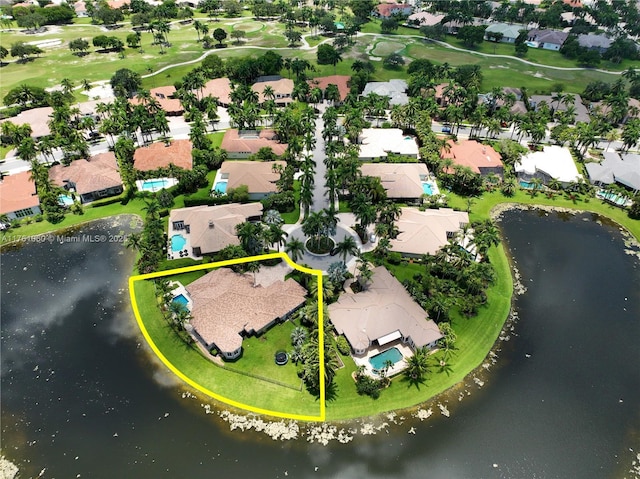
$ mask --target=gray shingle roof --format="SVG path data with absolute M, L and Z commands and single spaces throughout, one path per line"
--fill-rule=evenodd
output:
M 589 177 L 592 182 L 598 182 L 606 184 L 617 182 L 635 190 L 640 190 L 640 155 L 634 154 L 629 154 L 621 155 L 616 152 L 603 152 L 603 160 L 599 163 L 586 163 L 586 167 Z

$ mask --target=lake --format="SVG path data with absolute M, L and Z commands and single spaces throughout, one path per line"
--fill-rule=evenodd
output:
M 55 478 L 207 478 L 217 476 L 263 478 L 598 478 L 620 477 L 631 468 L 632 457 L 640 447 L 640 348 L 640 259 L 625 253 L 624 239 L 616 227 L 593 221 L 591 215 L 568 216 L 545 212 L 509 211 L 500 225 L 527 292 L 515 300 L 519 321 L 500 346 L 499 359 L 482 388 L 474 387 L 471 396 L 459 403 L 449 397 L 450 419 L 437 412 L 423 423 L 409 415 L 372 436 L 357 435 L 349 444 L 312 445 L 304 440 L 277 442 L 260 433 L 232 431 L 216 414 L 206 415 L 200 399 L 185 397 L 171 375 L 151 358 L 131 313 L 126 281 L 135 257 L 120 241 L 67 241 L 62 237 L 2 252 L 1 319 L 1 384 L 2 453 L 19 466 L 23 477 Z M 84 227 L 68 237 L 90 238 L 130 231 L 127 221 L 107 220 Z

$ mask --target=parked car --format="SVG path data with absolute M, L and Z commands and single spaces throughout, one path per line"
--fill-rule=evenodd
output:
M 451 133 L 451 127 L 449 126 L 443 126 L 441 130 L 443 133 L 447 133 L 447 134 Z

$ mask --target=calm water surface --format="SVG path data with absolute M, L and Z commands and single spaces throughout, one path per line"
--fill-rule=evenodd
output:
M 640 261 L 626 252 L 618 229 L 593 222 L 588 215 L 566 220 L 533 212 L 508 212 L 501 225 L 528 292 L 515 303 L 521 317 L 509 341 L 502 344 L 499 363 L 482 389 L 475 389 L 471 397 L 460 403 L 451 398 L 451 419 L 434 416 L 423 423 L 412 419 L 372 437 L 357 436 L 351 444 L 324 447 L 303 441 L 275 442 L 256 433 L 233 433 L 213 415 L 205 415 L 198 400 L 184 399 L 164 370 L 150 363 L 130 311 L 126 280 L 134 257 L 118 243 L 32 244 L 2 253 L 1 311 L 2 325 L 1 388 L 2 452 L 20 466 L 23 477 L 34 477 L 44 469 L 43 478 L 208 478 L 214 476 L 250 478 L 597 478 L 620 477 L 631 465 L 630 448 L 640 448 L 640 349 Z M 127 228 L 105 221 L 83 229 L 82 234 L 116 233 Z M 416 428 L 416 435 L 406 434 L 411 426 Z

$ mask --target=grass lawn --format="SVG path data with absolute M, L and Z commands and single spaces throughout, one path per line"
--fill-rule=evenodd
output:
M 85 206 L 83 215 L 79 215 L 67 214 L 62 222 L 54 225 L 46 221 L 36 222 L 13 229 L 8 232 L 0 235 L 0 245 L 13 241 L 17 237 L 38 235 L 75 226 L 81 223 L 112 216 L 123 214 L 134 214 L 144 218 L 143 208 L 146 205 L 142 199 L 134 198 L 125 205 L 118 202 L 108 205 L 99 207 Z
M 275 326 L 259 337 L 253 336 L 243 340 L 243 352 L 241 358 L 235 362 L 227 363 L 230 369 L 268 378 L 287 385 L 295 389 L 304 390 L 302 380 L 297 376 L 295 364 L 290 361 L 284 366 L 276 365 L 274 359 L 275 353 L 282 350 L 288 352 L 292 350 L 291 339 L 291 333 L 296 326 L 292 321 L 288 321 Z
M 300 182 L 296 179 L 293 184 L 295 203 L 295 209 L 291 212 L 285 213 L 280 214 L 284 220 L 286 224 L 295 224 L 300 217 Z
M 626 210 L 614 206 L 599 199 L 594 198 L 580 199 L 574 202 L 563 195 L 558 195 L 551 199 L 540 193 L 533 197 L 523 190 L 518 190 L 512 198 L 507 198 L 498 191 L 483 194 L 478 198 L 474 198 L 470 214 L 470 221 L 474 221 L 487 218 L 492 208 L 501 203 L 516 203 L 528 205 L 543 205 L 566 208 L 574 210 L 592 212 L 607 217 L 625 227 L 636 239 L 640 240 L 640 220 L 634 220 L 628 217 Z M 447 192 L 450 207 L 461 210 L 467 210 L 467 199 Z
M 223 368 L 206 359 L 195 347 L 186 345 L 175 333 L 162 316 L 156 301 L 153 282 L 148 281 L 137 281 L 135 285 L 135 293 L 140 315 L 152 340 L 169 362 L 183 374 L 205 388 L 227 399 L 232 399 L 251 406 L 292 414 L 319 415 L 319 403 L 303 387 L 302 391 L 261 380 Z M 252 348 L 256 355 L 249 358 L 254 364 L 253 374 L 262 374 L 268 366 L 257 359 L 260 355 L 260 347 Z M 245 358 L 242 358 L 235 363 L 230 363 L 232 367 L 237 368 Z M 272 355 L 269 362 L 273 363 Z M 293 373 L 295 377 L 295 367 Z
M 206 136 L 211 140 L 212 144 L 212 147 L 220 147 L 224 136 L 224 132 L 220 130 L 220 132 L 211 133 Z M 212 182 L 214 178 L 211 178 L 210 182 Z
M 1 160 L 5 159 L 7 153 L 13 149 L 15 147 L 11 146 L 8 146 L 0 145 L 0 160 Z M 0 167 L 1 169 L 1 164 Z

